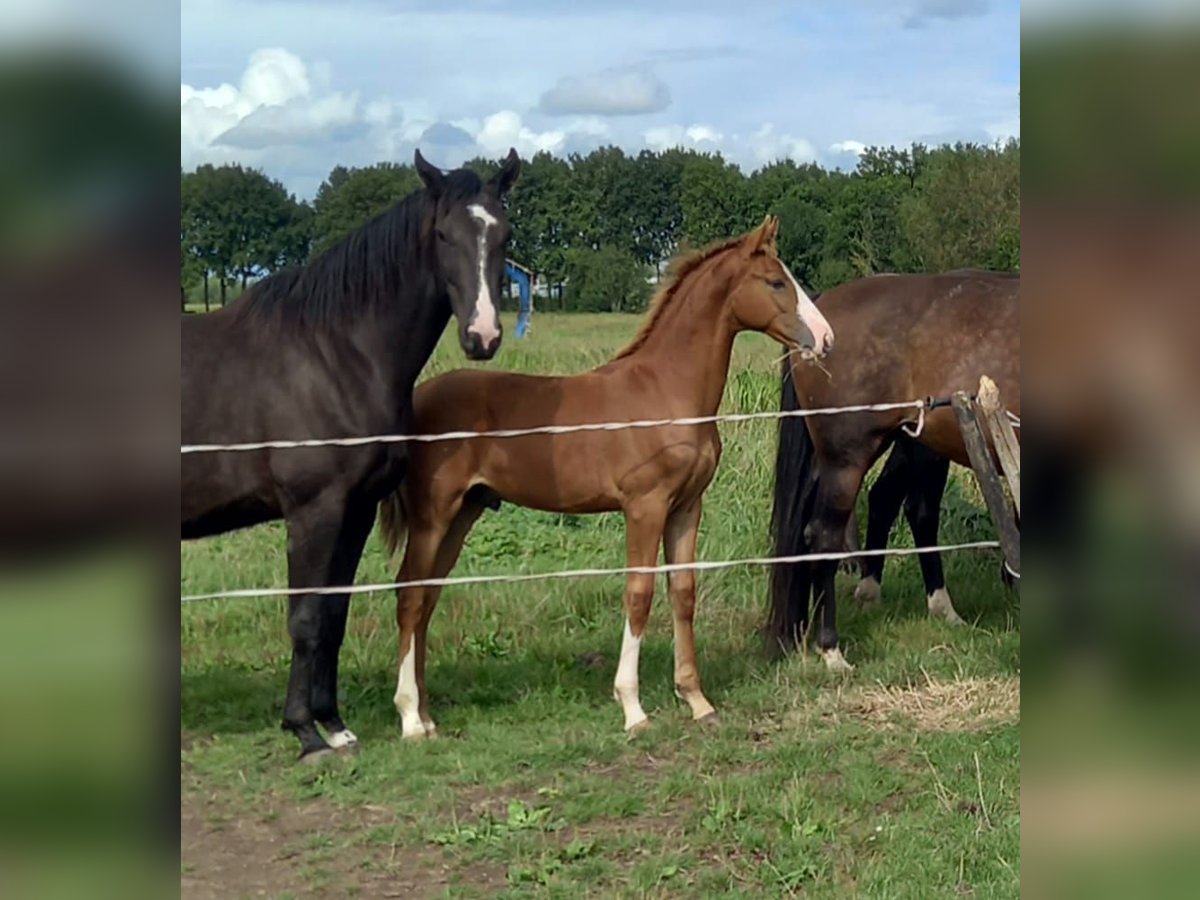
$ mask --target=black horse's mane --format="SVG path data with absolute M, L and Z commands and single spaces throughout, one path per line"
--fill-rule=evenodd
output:
M 239 315 L 282 323 L 312 326 L 336 326 L 382 307 L 400 308 L 401 299 L 416 281 L 433 276 L 432 263 L 426 251 L 435 200 L 427 188 L 415 191 L 318 255 L 309 264 L 282 269 L 251 286 L 239 306 Z M 484 189 L 483 180 L 471 170 L 457 170 L 444 175 L 439 199 L 450 204 L 472 200 Z

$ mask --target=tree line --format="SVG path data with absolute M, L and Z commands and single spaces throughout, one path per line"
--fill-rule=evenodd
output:
M 779 253 L 801 282 L 816 292 L 874 272 L 935 271 L 967 266 L 1016 271 L 1020 260 L 1020 145 L 1012 141 L 1003 145 L 965 144 L 866 149 L 851 173 L 783 160 L 747 174 L 718 154 L 679 149 L 628 154 L 614 145 L 562 158 L 542 152 L 524 161 L 520 178 L 506 200 L 512 229 L 509 256 L 534 272 L 542 285 L 558 286 L 538 307 L 586 311 L 636 311 L 643 308 L 666 259 L 683 247 L 698 246 L 745 231 L 771 212 L 780 218 Z M 421 185 L 412 166 L 387 162 L 365 167 L 335 166 L 310 202 L 299 201 L 264 173 L 237 165 L 203 166 L 181 175 L 181 286 L 184 299 L 217 296 L 223 304 L 234 287 L 288 265 L 304 263 Z M 465 164 L 487 178 L 497 170 L 501 161 L 478 158 Z

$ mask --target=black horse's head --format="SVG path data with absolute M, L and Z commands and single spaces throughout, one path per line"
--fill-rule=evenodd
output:
M 415 154 L 415 168 L 435 202 L 433 233 L 437 265 L 457 321 L 460 344 L 469 359 L 485 360 L 492 358 L 500 346 L 502 333 L 498 312 L 506 248 L 511 231 L 501 200 L 515 181 L 520 169 L 520 158 L 512 148 L 497 174 L 485 182 L 466 172 L 443 173 L 424 159 L 418 150 Z

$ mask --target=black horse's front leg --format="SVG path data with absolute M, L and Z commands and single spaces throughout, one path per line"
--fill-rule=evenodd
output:
M 344 595 L 303 594 L 290 597 L 288 626 L 293 648 L 292 660 L 282 726 L 295 734 L 301 745 L 301 761 L 315 761 L 334 752 L 316 727 L 319 712 L 325 725 L 335 727 L 339 734 L 345 730 L 336 709 L 336 676 L 337 656 L 345 626 L 348 598 Z M 349 516 L 346 502 L 323 497 L 287 515 L 289 584 L 293 588 L 327 587 L 348 582 L 353 576 L 371 523 L 368 521 L 364 531 L 361 514 Z
M 312 695 L 312 712 L 316 721 L 324 730 L 329 744 L 335 749 L 357 750 L 357 736 L 345 726 L 338 710 L 338 664 L 340 651 L 344 638 L 349 608 L 349 594 L 327 594 L 320 597 L 323 625 L 316 653 Z M 362 552 L 375 520 L 375 508 L 373 504 L 357 503 L 347 509 L 335 551 L 330 580 L 331 585 L 348 585 L 353 583 Z

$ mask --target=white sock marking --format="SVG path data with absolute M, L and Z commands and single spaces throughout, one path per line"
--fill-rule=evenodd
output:
M 641 638 L 633 636 L 628 618 L 626 619 L 620 656 L 616 677 L 614 683 L 614 692 L 624 711 L 626 732 L 648 718 L 640 705 L 638 672 L 639 654 Z
M 849 663 L 845 659 L 838 647 L 820 652 L 829 672 L 847 672 L 852 671 L 854 667 Z
M 394 702 L 396 708 L 401 717 L 402 738 L 425 736 L 425 729 L 419 714 L 419 693 L 415 675 L 415 664 L 414 641 L 410 639 L 408 648 L 404 652 L 399 663 L 398 682 Z
M 327 738 L 327 742 L 332 748 L 337 749 L 353 745 L 358 742 L 356 735 L 348 729 L 343 730 L 330 733 Z
M 955 610 L 950 596 L 944 587 L 936 590 L 929 594 L 927 600 L 928 611 L 932 615 L 942 617 L 952 624 L 964 624 L 964 621 Z
M 489 346 L 499 335 L 498 316 L 486 276 L 486 244 L 488 228 L 498 224 L 498 220 L 481 205 L 472 203 L 467 208 L 472 217 L 480 224 L 478 240 L 478 290 L 475 308 L 475 318 L 469 330 L 478 334 L 484 346 Z
M 813 349 L 818 353 L 822 353 L 832 346 L 834 337 L 832 328 L 826 319 L 803 289 L 785 264 L 780 260 L 780 264 L 793 286 L 797 296 L 797 315 L 812 333 L 815 345 Z

